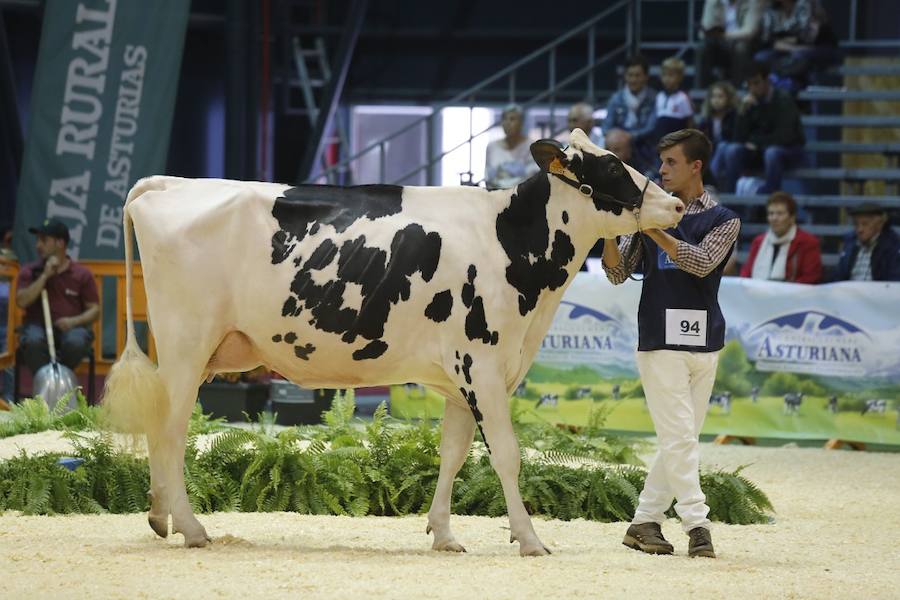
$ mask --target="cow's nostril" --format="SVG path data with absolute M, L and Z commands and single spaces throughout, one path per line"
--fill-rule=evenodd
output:
M 676 212 L 679 213 L 683 212 L 684 208 L 685 207 L 681 204 L 677 204 L 675 208 Z

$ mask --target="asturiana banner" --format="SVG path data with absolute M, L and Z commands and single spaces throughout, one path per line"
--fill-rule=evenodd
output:
M 900 283 L 850 282 L 813 286 L 732 278 L 723 278 L 719 297 L 728 328 L 704 433 L 746 436 L 845 440 L 900 444 Z M 600 275 L 581 273 L 567 291 L 528 376 L 515 392 L 514 400 L 528 417 L 584 425 L 593 413 L 603 411 L 608 429 L 648 432 L 653 430 L 635 363 L 637 339 L 636 313 L 642 284 L 632 281 L 615 287 Z M 392 390 L 392 412 L 407 416 L 440 415 L 442 399 L 433 393 L 401 387 Z

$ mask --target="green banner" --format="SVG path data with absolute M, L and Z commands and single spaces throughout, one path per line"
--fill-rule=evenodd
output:
M 122 207 L 129 188 L 141 177 L 164 172 L 190 0 L 46 0 L 44 16 L 22 172 L 19 183 L 14 237 L 17 254 L 23 262 L 35 257 L 34 242 L 26 230 L 48 218 L 58 218 L 70 226 L 70 256 L 85 259 L 119 259 L 123 256 Z

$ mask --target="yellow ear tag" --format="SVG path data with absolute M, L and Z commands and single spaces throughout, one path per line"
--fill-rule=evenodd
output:
M 565 168 L 560 161 L 558 157 L 555 157 L 551 162 L 548 167 L 548 171 L 553 174 L 561 175 L 564 174 Z

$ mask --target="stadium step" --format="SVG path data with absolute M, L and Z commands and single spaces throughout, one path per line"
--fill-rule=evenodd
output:
M 889 209 L 900 209 L 900 196 L 839 195 L 795 195 L 794 197 L 798 205 L 805 207 L 849 207 L 866 202 L 872 202 Z M 765 205 L 769 195 L 761 195 L 739 196 L 731 194 L 723 194 L 719 196 L 719 201 L 730 206 L 740 205 L 753 206 Z
M 900 116 L 850 115 L 810 115 L 801 117 L 802 122 L 804 126 L 821 127 L 867 127 L 890 128 L 900 128 Z
M 837 153 L 860 154 L 900 154 L 900 142 L 828 142 L 814 141 L 807 143 L 804 147 L 806 151 L 813 153 Z
M 900 181 L 900 168 L 798 168 L 785 173 L 785 177 L 792 177 L 802 179 L 824 179 L 848 181 L 867 181 L 871 180 L 882 181 Z

